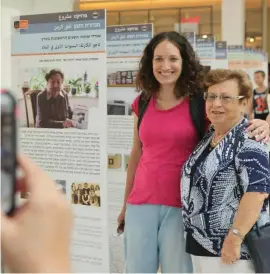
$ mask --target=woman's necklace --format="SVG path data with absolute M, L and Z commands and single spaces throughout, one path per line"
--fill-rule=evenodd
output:
M 214 133 L 214 135 L 211 141 L 211 145 L 212 147 L 216 147 L 223 139 L 231 130 L 230 128 L 226 133 L 217 139 L 217 141 L 215 141 L 216 135 L 216 133 Z
M 216 147 L 223 139 L 232 129 L 241 123 L 242 119 L 239 120 L 241 121 L 239 121 L 231 128 L 223 135 L 221 137 L 220 136 L 216 142 L 215 140 L 216 136 L 216 132 L 214 132 L 214 134 L 210 144 L 212 147 Z
M 216 147 L 221 140 L 225 137 L 227 133 L 223 135 L 216 141 L 215 140 L 216 136 L 215 133 L 211 141 L 211 145 L 212 147 Z

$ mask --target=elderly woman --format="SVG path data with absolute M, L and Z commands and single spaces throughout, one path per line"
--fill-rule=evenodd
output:
M 252 85 L 245 72 L 219 69 L 209 72 L 206 81 L 207 91 L 204 96 L 206 103 L 206 113 L 212 124 L 209 130 L 189 158 L 183 168 L 182 179 L 182 190 L 183 216 L 186 235 L 186 252 L 192 255 L 194 271 L 199 273 L 206 272 L 229 272 L 233 273 L 240 272 L 255 272 L 248 248 L 243 240 L 245 236 L 253 227 L 257 221 L 259 226 L 270 222 L 270 218 L 267 212 L 267 201 L 270 191 L 270 176 L 268 151 L 266 145 L 249 138 L 244 130 L 248 122 L 242 115 L 246 110 L 248 101 L 252 94 Z

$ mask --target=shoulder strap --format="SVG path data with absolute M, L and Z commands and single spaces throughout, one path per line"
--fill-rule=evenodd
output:
M 137 128 L 139 133 L 139 131 L 140 125 L 145 112 L 148 106 L 150 99 L 150 98 L 148 99 L 144 99 L 143 94 L 144 93 L 141 93 L 139 98 L 138 109 L 138 121 Z
M 195 96 L 191 97 L 190 98 L 190 113 L 193 123 L 195 127 L 200 140 L 202 139 L 205 133 L 205 102 L 203 96 L 203 90 L 199 90 L 199 91 Z
M 201 89 L 200 91 L 197 95 L 190 98 L 190 111 L 191 117 L 198 134 L 200 140 L 202 139 L 205 133 L 205 102 L 203 98 L 203 92 Z M 144 114 L 148 106 L 150 99 L 145 99 L 143 98 L 143 94 L 142 92 L 139 98 L 138 117 L 138 123 L 137 127 L 139 132 L 140 125 Z

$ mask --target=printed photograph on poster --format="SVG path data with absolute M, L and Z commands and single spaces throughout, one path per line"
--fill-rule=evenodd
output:
M 64 180 L 55 180 L 56 186 L 57 189 L 62 191 L 64 193 L 62 194 L 66 194 L 66 181 Z M 24 199 L 28 199 L 31 194 L 29 193 L 31 192 L 21 192 L 20 195 L 21 198 Z
M 108 87 L 118 87 L 127 86 L 131 87 L 135 86 L 137 72 L 138 71 L 133 69 L 128 70 L 124 69 L 116 69 L 118 68 L 112 69 L 113 68 L 109 69 L 108 67 L 107 76 L 107 83 Z
M 64 180 L 55 180 L 57 187 L 57 189 L 61 190 L 63 193 L 64 194 L 66 194 L 66 181 Z
M 120 154 L 109 154 L 108 157 L 108 169 L 119 170 L 121 171 L 122 167 L 122 155 Z
M 114 100 L 112 101 L 108 101 L 107 104 L 107 115 L 132 115 L 132 108 L 130 103 L 126 101 L 122 100 Z
M 74 205 L 80 205 L 91 206 L 100 207 L 101 205 L 100 188 L 99 184 L 80 182 L 73 182 L 71 185 L 71 203 Z
M 88 129 L 88 120 L 89 108 L 98 108 L 99 96 L 99 82 L 98 77 L 89 72 L 93 70 L 77 72 L 80 70 L 76 70 L 76 73 L 67 68 L 66 71 L 58 68 L 26 68 L 21 74 L 20 82 L 22 95 L 19 101 L 19 105 L 21 116 L 20 127 L 51 128 L 61 129 L 72 128 L 86 130 Z

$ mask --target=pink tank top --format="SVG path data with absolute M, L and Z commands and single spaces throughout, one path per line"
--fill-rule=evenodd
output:
M 154 95 L 150 100 L 148 107 L 143 117 L 140 127 L 139 135 L 142 142 L 142 154 L 136 172 L 133 187 L 127 202 L 131 204 L 153 204 L 177 207 L 181 207 L 180 192 L 180 179 L 182 167 L 185 162 L 196 146 L 199 141 L 197 134 L 190 115 L 188 96 L 176 106 L 168 110 L 158 110 L 156 107 L 156 101 Z M 138 111 L 139 95 L 134 101 L 132 105 L 133 110 L 138 116 Z

